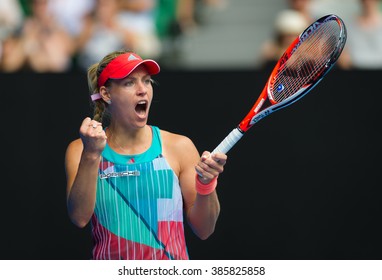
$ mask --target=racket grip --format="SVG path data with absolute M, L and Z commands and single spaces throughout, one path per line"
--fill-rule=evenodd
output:
M 212 154 L 219 152 L 226 154 L 241 138 L 241 137 L 245 134 L 238 129 L 239 128 L 234 128 L 228 135 L 212 152 Z

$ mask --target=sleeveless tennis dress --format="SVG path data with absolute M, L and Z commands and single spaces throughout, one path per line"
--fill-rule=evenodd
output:
M 183 202 L 178 179 L 165 158 L 162 155 L 162 148 L 159 128 L 151 125 L 153 137 L 151 147 L 144 153 L 132 156 L 119 154 L 113 151 L 107 144 L 102 154 L 97 185 L 95 210 L 91 220 L 93 242 L 94 240 L 93 259 L 177 259 L 189 259 L 185 241 L 183 221 Z

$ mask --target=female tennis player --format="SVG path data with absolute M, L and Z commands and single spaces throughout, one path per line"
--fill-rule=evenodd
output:
M 200 156 L 192 141 L 188 137 L 161 130 L 156 126 L 147 124 L 153 93 L 153 89 L 151 76 L 160 73 L 159 63 L 149 59 L 144 60 L 135 53 L 127 51 L 117 51 L 109 54 L 88 69 L 88 81 L 91 98 L 94 103 L 94 116 L 85 118 L 80 127 L 80 138 L 73 141 L 68 145 L 65 158 L 65 165 L 67 177 L 67 205 L 70 218 L 75 225 L 83 228 L 90 222 L 92 227 L 93 249 L 93 259 L 189 259 L 184 232 L 183 213 L 198 238 L 206 239 L 213 233 L 220 210 L 219 200 L 215 189 L 218 175 L 223 172 L 227 157 L 222 153 L 212 154 L 206 151 Z

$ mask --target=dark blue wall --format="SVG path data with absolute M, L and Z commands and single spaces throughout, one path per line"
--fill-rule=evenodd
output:
M 382 75 L 382 71 L 346 72 L 334 69 L 311 93 L 297 103 L 264 119 L 251 129 L 230 152 L 225 172 L 220 176 L 218 189 L 222 210 L 214 235 L 206 241 L 197 240 L 187 227 L 188 246 L 191 259 L 382 259 L 382 218 L 381 163 L 381 89 L 379 85 Z M 89 228 L 78 229 L 70 223 L 66 213 L 64 155 L 67 144 L 78 136 L 78 130 L 82 119 L 90 114 L 85 73 L 73 73 L 58 75 L 20 74 L 0 74 L 3 115 L 2 145 L 3 155 L 0 210 L 2 218 L 0 259 L 89 259 L 91 247 Z M 171 131 L 189 136 L 200 151 L 213 149 L 241 120 L 251 107 L 263 87 L 268 75 L 267 71 L 217 72 L 192 72 L 164 71 L 155 78 L 159 83 L 155 90 L 150 123 Z

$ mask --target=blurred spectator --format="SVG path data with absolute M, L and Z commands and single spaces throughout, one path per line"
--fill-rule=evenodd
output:
M 120 8 L 119 17 L 123 26 L 136 35 L 136 44 L 133 50 L 138 53 L 143 57 L 149 57 L 153 59 L 157 59 L 160 57 L 162 48 L 160 39 L 156 29 L 156 10 L 157 0 L 118 0 Z
M 0 65 L 2 64 L 3 54 L 3 41 L 16 31 L 16 29 L 21 25 L 23 18 L 23 13 L 22 8 L 18 0 L 0 0 Z
M 189 31 L 194 29 L 198 24 L 196 19 L 197 15 L 198 6 L 207 7 L 203 2 L 208 2 L 212 0 L 196 1 L 198 0 L 157 0 L 156 15 L 156 20 L 157 32 L 160 38 L 162 38 L 176 34 L 181 34 Z
M 119 11 L 118 0 L 96 0 L 94 12 L 85 19 L 82 31 L 81 31 L 77 41 L 77 64 L 82 70 L 86 70 L 90 65 L 98 61 L 108 53 L 116 50 L 125 49 L 137 49 L 136 44 L 137 39 L 135 35 L 122 25 L 121 19 L 117 16 Z M 148 45 L 151 42 L 147 42 Z
M 312 1 L 310 0 L 285 0 L 287 8 L 286 8 L 277 14 L 274 22 L 273 33 L 271 39 L 265 42 L 260 49 L 259 66 L 262 68 L 266 68 L 273 69 L 275 65 L 287 48 L 306 27 L 313 22 L 313 18 Z
M 184 0 L 157 0 L 156 10 L 155 14 L 155 18 L 156 32 L 160 39 L 164 39 L 179 34 L 180 29 L 177 20 L 177 15 L 178 3 Z M 190 1 L 186 0 L 184 1 Z M 189 0 L 192 1 L 194 0 Z
M 300 13 L 305 19 L 308 23 L 308 25 L 313 22 L 316 18 L 316 16 L 314 13 L 312 4 L 312 0 L 285 0 L 287 1 L 288 9 L 291 9 L 296 11 Z
M 76 36 L 81 32 L 82 28 L 84 17 L 88 15 L 93 11 L 95 4 L 95 0 L 49 0 L 49 9 L 54 17 L 57 21 L 61 25 L 66 28 L 67 32 L 72 36 Z
M 0 0 L 0 41 L 7 37 L 11 34 L 20 26 L 23 19 L 23 12 L 20 3 L 16 0 Z
M 3 47 L 3 59 L 1 62 L 1 69 L 7 72 L 11 72 L 23 70 L 29 70 L 37 72 L 63 72 L 69 70 L 71 65 L 71 60 L 74 49 L 72 39 L 66 32 L 54 19 L 47 11 L 48 0 L 30 0 L 31 6 L 31 15 L 25 19 L 19 31 L 5 39 Z
M 196 27 L 195 14 L 195 0 L 157 0 L 155 21 L 156 27 L 156 32 L 161 43 L 161 49 L 160 60 L 162 60 L 161 64 L 164 65 L 169 61 L 166 57 L 170 57 L 172 62 L 176 59 L 180 52 L 180 46 L 179 41 L 184 33 L 194 29 Z
M 167 62 L 173 65 L 177 58 L 181 56 L 183 35 L 189 34 L 195 31 L 199 26 L 204 24 L 203 14 L 208 8 L 217 9 L 221 9 L 226 7 L 226 0 L 157 0 L 156 9 L 156 31 L 161 43 L 161 53 L 160 58 L 162 66 L 166 66 Z
M 176 12 L 175 17 L 181 31 L 183 33 L 193 29 L 197 26 L 196 17 L 196 3 L 194 3 L 198 1 L 192 0 L 178 0 L 177 3 Z
M 260 67 L 273 69 L 276 63 L 280 58 L 287 48 L 300 33 L 310 24 L 304 16 L 300 13 L 294 10 L 289 9 L 282 11 L 277 15 L 274 26 L 274 34 L 272 39 L 264 43 L 261 50 L 260 55 Z
M 23 12 L 24 16 L 30 16 L 31 14 L 31 9 L 30 0 L 18 0 L 18 2 L 19 2 Z
M 354 12 L 358 11 L 358 1 L 360 0 L 334 0 L 336 1 L 330 0 L 311 0 L 312 4 L 311 5 L 311 10 L 317 15 L 321 15 L 321 16 L 329 14 L 335 14 L 339 16 L 346 22 L 350 16 L 354 15 Z
M 226 7 L 226 2 L 223 0 L 177 0 L 176 20 L 183 34 L 193 30 L 203 23 L 202 12 L 208 9 L 218 9 Z
M 359 0 L 360 8 L 358 14 L 353 17 L 353 20 L 347 21 L 348 36 L 346 48 L 339 60 L 339 65 L 344 69 L 382 69 L 382 13 L 379 6 L 381 2 L 380 0 Z

